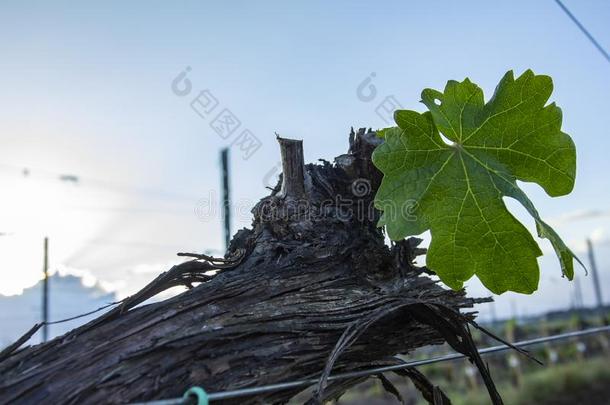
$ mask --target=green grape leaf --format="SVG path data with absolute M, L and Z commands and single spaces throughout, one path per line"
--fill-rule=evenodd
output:
M 490 100 L 485 104 L 482 90 L 468 79 L 461 82 L 449 81 L 442 92 L 426 88 L 422 93 L 422 101 L 430 110 L 423 113 L 406 110 L 395 111 L 396 126 L 378 132 L 386 140 L 373 152 L 373 162 L 385 175 L 375 198 L 375 206 L 383 212 L 379 225 L 385 227 L 391 240 L 398 240 L 430 230 L 432 238 L 427 257 L 427 265 L 451 288 L 458 289 L 475 274 L 489 290 L 497 294 L 509 291 L 529 294 L 537 289 L 539 280 L 537 257 L 542 255 L 540 248 L 529 232 L 506 208 L 502 197 L 510 197 L 520 202 L 534 219 L 540 237 L 549 239 L 558 257 L 564 275 L 571 280 L 574 274 L 573 258 L 578 260 L 554 230 L 542 220 L 533 204 L 515 181 L 536 182 L 552 197 L 570 193 L 574 185 L 576 162 L 575 146 L 570 137 L 561 131 L 562 112 L 554 103 L 546 105 L 553 89 L 552 78 L 527 71 L 515 80 L 511 70 L 503 77 Z

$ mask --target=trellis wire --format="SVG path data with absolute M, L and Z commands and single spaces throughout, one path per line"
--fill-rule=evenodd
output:
M 208 394 L 209 401 L 221 400 L 254 395 L 312 385 L 318 383 L 318 379 L 307 379 L 255 387 L 226 391 L 217 392 Z M 418 366 L 437 363 L 465 358 L 465 355 L 456 353 L 433 358 L 408 362 L 401 364 L 374 368 L 351 372 L 342 373 L 330 376 L 328 381 L 361 377 Z M 610 332 L 610 326 L 603 326 L 577 331 L 559 334 L 516 342 L 512 345 L 519 347 L 523 347 L 565 339 L 606 332 Z M 174 398 L 170 399 L 145 402 L 141 402 L 133 405 L 185 405 L 188 403 L 182 398 Z M 481 355 L 504 351 L 511 348 L 503 344 L 489 347 L 479 350 Z
M 601 45 L 584 26 L 564 4 L 563 4 L 561 0 L 554 0 L 557 4 L 588 39 L 605 58 L 610 63 L 610 56 L 608 53 Z

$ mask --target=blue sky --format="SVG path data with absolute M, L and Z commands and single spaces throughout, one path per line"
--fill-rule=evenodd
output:
M 575 190 L 570 196 L 551 199 L 537 186 L 525 185 L 544 217 L 550 220 L 575 250 L 580 251 L 586 237 L 594 237 L 606 298 L 610 301 L 610 218 L 608 93 L 610 89 L 610 66 L 553 1 L 520 1 L 506 2 L 470 1 L 403 2 L 102 2 L 95 4 L 28 2 L 4 2 L 0 8 L 0 185 L 3 191 L 0 207 L 0 235 L 0 293 L 16 294 L 40 278 L 42 236 L 50 235 L 52 268 L 68 272 L 86 272 L 122 295 L 132 292 L 176 260 L 176 250 L 222 250 L 220 215 L 202 216 L 202 203 L 219 195 L 218 151 L 236 138 L 223 139 L 210 128 L 210 120 L 196 115 L 188 104 L 199 91 L 207 89 L 262 142 L 262 146 L 248 161 L 241 158 L 239 148 L 232 147 L 233 198 L 240 211 L 233 231 L 250 223 L 249 207 L 266 193 L 264 180 L 279 162 L 274 132 L 304 140 L 306 160 L 329 159 L 346 151 L 349 126 L 386 127 L 374 109 L 385 96 L 394 95 L 403 107 L 423 111 L 418 98 L 423 87 L 442 89 L 448 79 L 472 78 L 490 96 L 500 77 L 511 68 L 517 75 L 527 68 L 554 77 L 554 99 L 564 112 L 564 128 L 577 144 L 578 170 Z M 509 314 L 512 302 L 522 314 L 569 306 L 573 287 L 562 278 L 555 258 L 550 253 L 540 260 L 543 275 L 539 292 L 532 296 L 504 295 L 495 306 L 499 314 Z M 610 3 L 602 1 L 564 1 L 605 47 L 610 48 Z M 189 65 L 193 94 L 180 98 L 171 91 L 171 81 Z M 377 98 L 367 103 L 357 97 L 357 87 L 373 72 Z M 593 304 L 590 277 L 581 279 L 586 303 Z M 57 181 L 59 172 L 79 175 L 79 185 Z M 513 203 L 508 204 L 531 227 L 531 220 Z M 486 294 L 476 281 L 471 284 L 471 294 Z M 24 166 L 30 169 L 28 177 L 21 175 Z

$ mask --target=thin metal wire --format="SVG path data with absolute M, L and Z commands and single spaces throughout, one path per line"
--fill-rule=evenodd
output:
M 207 394 L 210 401 L 227 399 L 260 394 L 294 388 L 312 385 L 318 383 L 318 379 L 307 379 L 255 387 L 212 393 Z M 401 364 L 374 368 L 358 371 L 342 373 L 330 376 L 327 381 L 330 381 L 367 376 L 406 368 L 455 360 L 467 357 L 462 354 L 451 354 L 429 359 L 412 361 Z M 582 330 L 515 342 L 513 345 L 519 347 L 523 347 L 565 339 L 606 332 L 610 332 L 610 326 L 599 327 Z M 175 398 L 171 399 L 137 403 L 132 405 L 185 405 L 186 403 L 183 398 Z M 492 346 L 479 350 L 479 354 L 483 355 L 507 350 L 511 348 L 503 344 L 502 345 Z
M 606 59 L 610 63 L 610 56 L 608 53 L 597 41 L 589 32 L 571 12 L 560 0 L 554 0 L 559 6 L 568 16 L 573 22 L 584 34 L 589 40 Z

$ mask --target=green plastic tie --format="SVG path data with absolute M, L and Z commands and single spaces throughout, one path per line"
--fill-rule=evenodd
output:
M 209 403 L 208 395 L 202 387 L 194 386 L 187 390 L 183 396 L 183 399 L 187 404 L 189 399 L 196 399 L 196 405 L 208 405 Z

